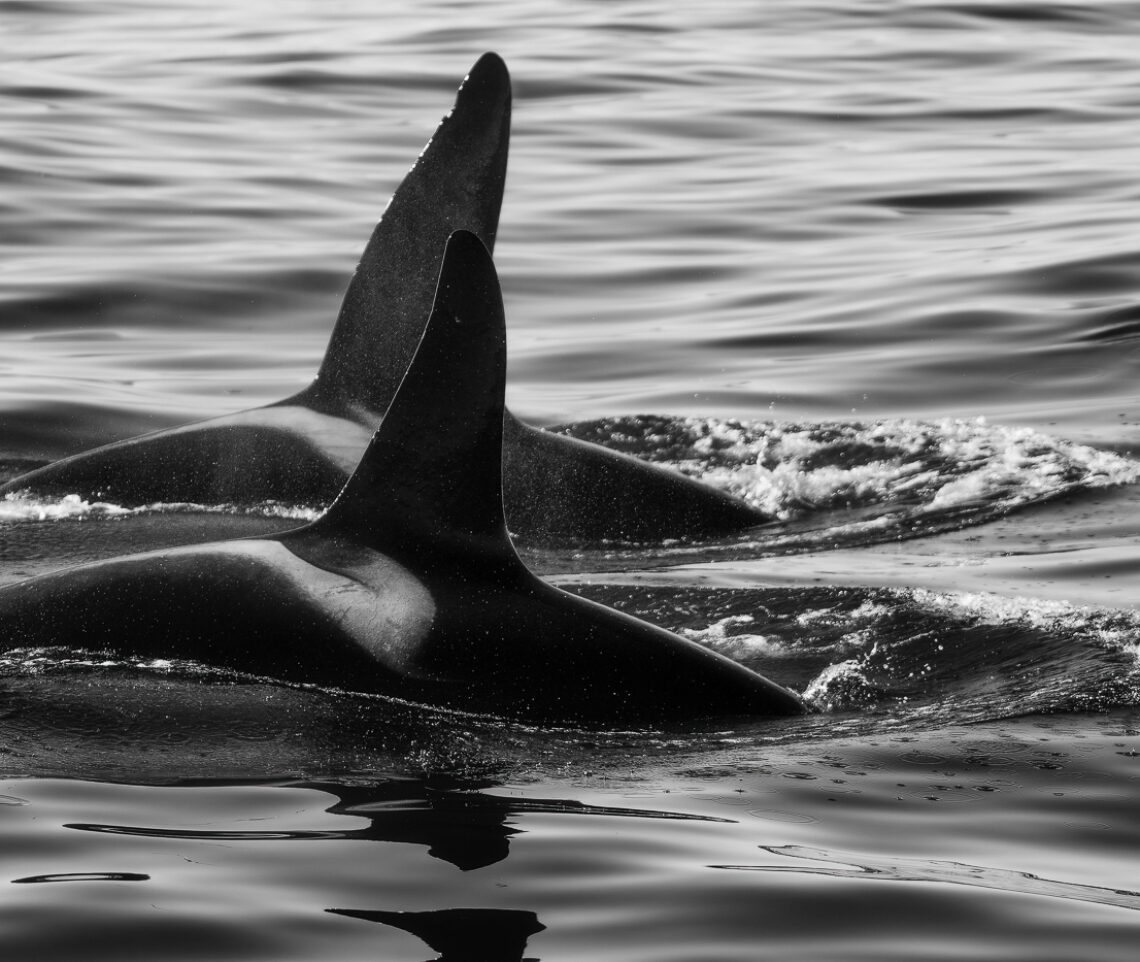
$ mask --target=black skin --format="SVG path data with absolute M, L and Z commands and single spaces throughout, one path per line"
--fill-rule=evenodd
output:
M 430 626 L 422 635 L 395 636 L 396 657 L 387 662 L 369 647 L 370 640 L 346 631 L 327 607 L 298 591 L 284 573 L 262 559 L 204 546 L 186 551 L 153 552 L 70 569 L 0 589 L 0 650 L 64 645 L 145 658 L 189 659 L 213 666 L 290 681 L 395 696 L 410 701 L 537 722 L 606 725 L 659 721 L 663 710 L 671 717 L 797 714 L 804 710 L 797 697 L 739 665 L 656 627 L 551 587 L 519 567 L 499 567 L 493 559 L 449 558 L 446 549 L 433 555 L 427 574 L 407 569 L 435 604 Z M 327 541 L 303 529 L 277 539 L 299 559 L 333 571 Z M 367 566 L 369 549 L 344 544 L 336 553 Z

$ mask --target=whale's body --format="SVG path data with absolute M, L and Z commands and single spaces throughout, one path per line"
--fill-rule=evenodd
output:
M 316 380 L 298 394 L 272 405 L 104 445 L 35 469 L 0 486 L 0 495 L 24 491 L 49 496 L 73 495 L 130 506 L 159 503 L 256 504 L 266 501 L 327 505 L 344 485 L 384 415 L 413 356 L 431 308 L 443 247 L 453 230 L 469 230 L 493 250 L 506 175 L 511 103 L 510 79 L 504 63 L 492 53 L 478 60 L 458 92 L 456 103 L 397 190 L 374 231 L 349 286 Z M 534 544 L 563 539 L 654 541 L 725 534 L 768 520 L 742 501 L 669 470 L 590 444 L 537 429 L 508 415 L 505 434 L 505 497 L 511 531 Z
M 647 623 L 561 591 L 537 579 L 519 560 L 507 532 L 502 502 L 505 336 L 501 297 L 489 254 L 473 233 L 457 232 L 449 241 L 430 320 L 408 373 L 354 474 L 326 513 L 310 525 L 276 536 L 148 552 L 68 569 L 0 589 L 0 648 L 66 645 L 149 657 L 182 658 L 260 675 L 384 694 L 422 703 L 541 721 L 601 723 L 691 715 L 785 714 L 803 711 L 797 696 L 727 658 Z

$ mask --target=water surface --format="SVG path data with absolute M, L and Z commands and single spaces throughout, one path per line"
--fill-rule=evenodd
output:
M 1133 959 L 1137 931 L 1138 645 L 1140 247 L 1140 108 L 1135 3 L 708 3 L 689 10 L 637 2 L 336 4 L 0 1 L 0 224 L 0 459 L 6 472 L 144 430 L 278 400 L 304 387 L 317 368 L 343 289 L 370 230 L 479 53 L 499 51 L 516 80 L 511 165 L 496 253 L 509 315 L 509 403 L 520 416 L 681 469 L 769 510 L 775 522 L 720 544 L 521 547 L 530 563 L 566 587 L 682 632 L 805 693 L 819 712 L 801 720 L 682 725 L 635 732 L 549 731 L 212 671 L 198 664 L 115 660 L 73 648 L 8 656 L 0 667 L 0 943 L 7 959 L 604 959 Z M 0 505 L 0 582 L 161 542 L 277 530 L 321 507 L 289 504 L 235 516 L 223 506 L 119 506 L 16 500 Z

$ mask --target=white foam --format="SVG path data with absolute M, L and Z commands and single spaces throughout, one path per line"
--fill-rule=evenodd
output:
M 58 498 L 39 498 L 18 492 L 7 494 L 0 502 L 0 522 L 41 521 L 91 517 L 127 515 L 132 512 L 128 509 L 108 502 L 89 502 L 74 494 Z
M 984 592 L 960 592 L 946 593 L 914 588 L 904 592 L 916 603 L 925 609 L 994 626 L 1023 625 L 1029 628 L 1059 632 L 1092 640 L 1110 649 L 1130 654 L 1140 663 L 1140 612 L 1123 610 L 1103 611 L 1062 601 L 1020 597 L 1010 597 Z
M 188 502 L 160 502 L 132 508 L 104 501 L 88 501 L 76 494 L 54 497 L 34 496 L 24 491 L 5 495 L 0 501 L 0 523 L 36 522 L 131 516 L 154 513 L 193 513 L 240 514 L 308 521 L 314 520 L 323 513 L 323 508 L 288 504 L 270 501 L 250 505 L 222 504 L 211 505 Z
M 717 652 L 737 660 L 758 655 L 778 655 L 787 651 L 787 646 L 779 640 L 768 636 L 738 632 L 730 634 L 729 630 L 738 626 L 754 623 L 755 617 L 746 614 L 725 617 L 703 629 L 681 629 L 680 634 Z
M 855 423 L 785 424 L 689 419 L 673 421 L 673 437 L 661 433 L 640 435 L 642 444 L 688 448 L 671 462 L 681 471 L 726 490 L 776 518 L 786 520 L 811 507 L 851 507 L 906 502 L 916 514 L 938 512 L 982 502 L 1008 508 L 1079 488 L 1094 488 L 1140 481 L 1140 464 L 1122 456 L 1041 434 L 1029 428 L 991 425 L 983 418 L 923 422 L 906 419 L 864 424 Z
M 876 701 L 879 693 L 863 673 L 860 661 L 853 659 L 827 666 L 808 685 L 803 694 L 804 701 L 824 711 L 840 711 L 867 707 Z

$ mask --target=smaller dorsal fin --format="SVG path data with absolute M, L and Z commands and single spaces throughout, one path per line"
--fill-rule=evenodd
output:
M 505 182 L 511 111 L 510 77 L 504 62 L 492 52 L 480 57 L 460 87 L 454 107 L 442 121 L 415 164 L 397 188 L 372 235 L 349 284 L 316 380 L 302 393 L 282 403 L 298 403 L 336 414 L 383 416 L 411 360 L 430 309 L 443 246 L 454 230 L 470 230 L 493 250 Z
M 349 538 L 404 560 L 472 552 L 493 562 L 521 566 L 507 533 L 502 501 L 502 443 L 506 358 L 504 310 L 499 285 L 490 254 L 475 234 L 460 229 L 447 242 L 432 311 L 415 356 L 381 424 L 354 473 L 324 516 L 309 528 L 326 536 Z

